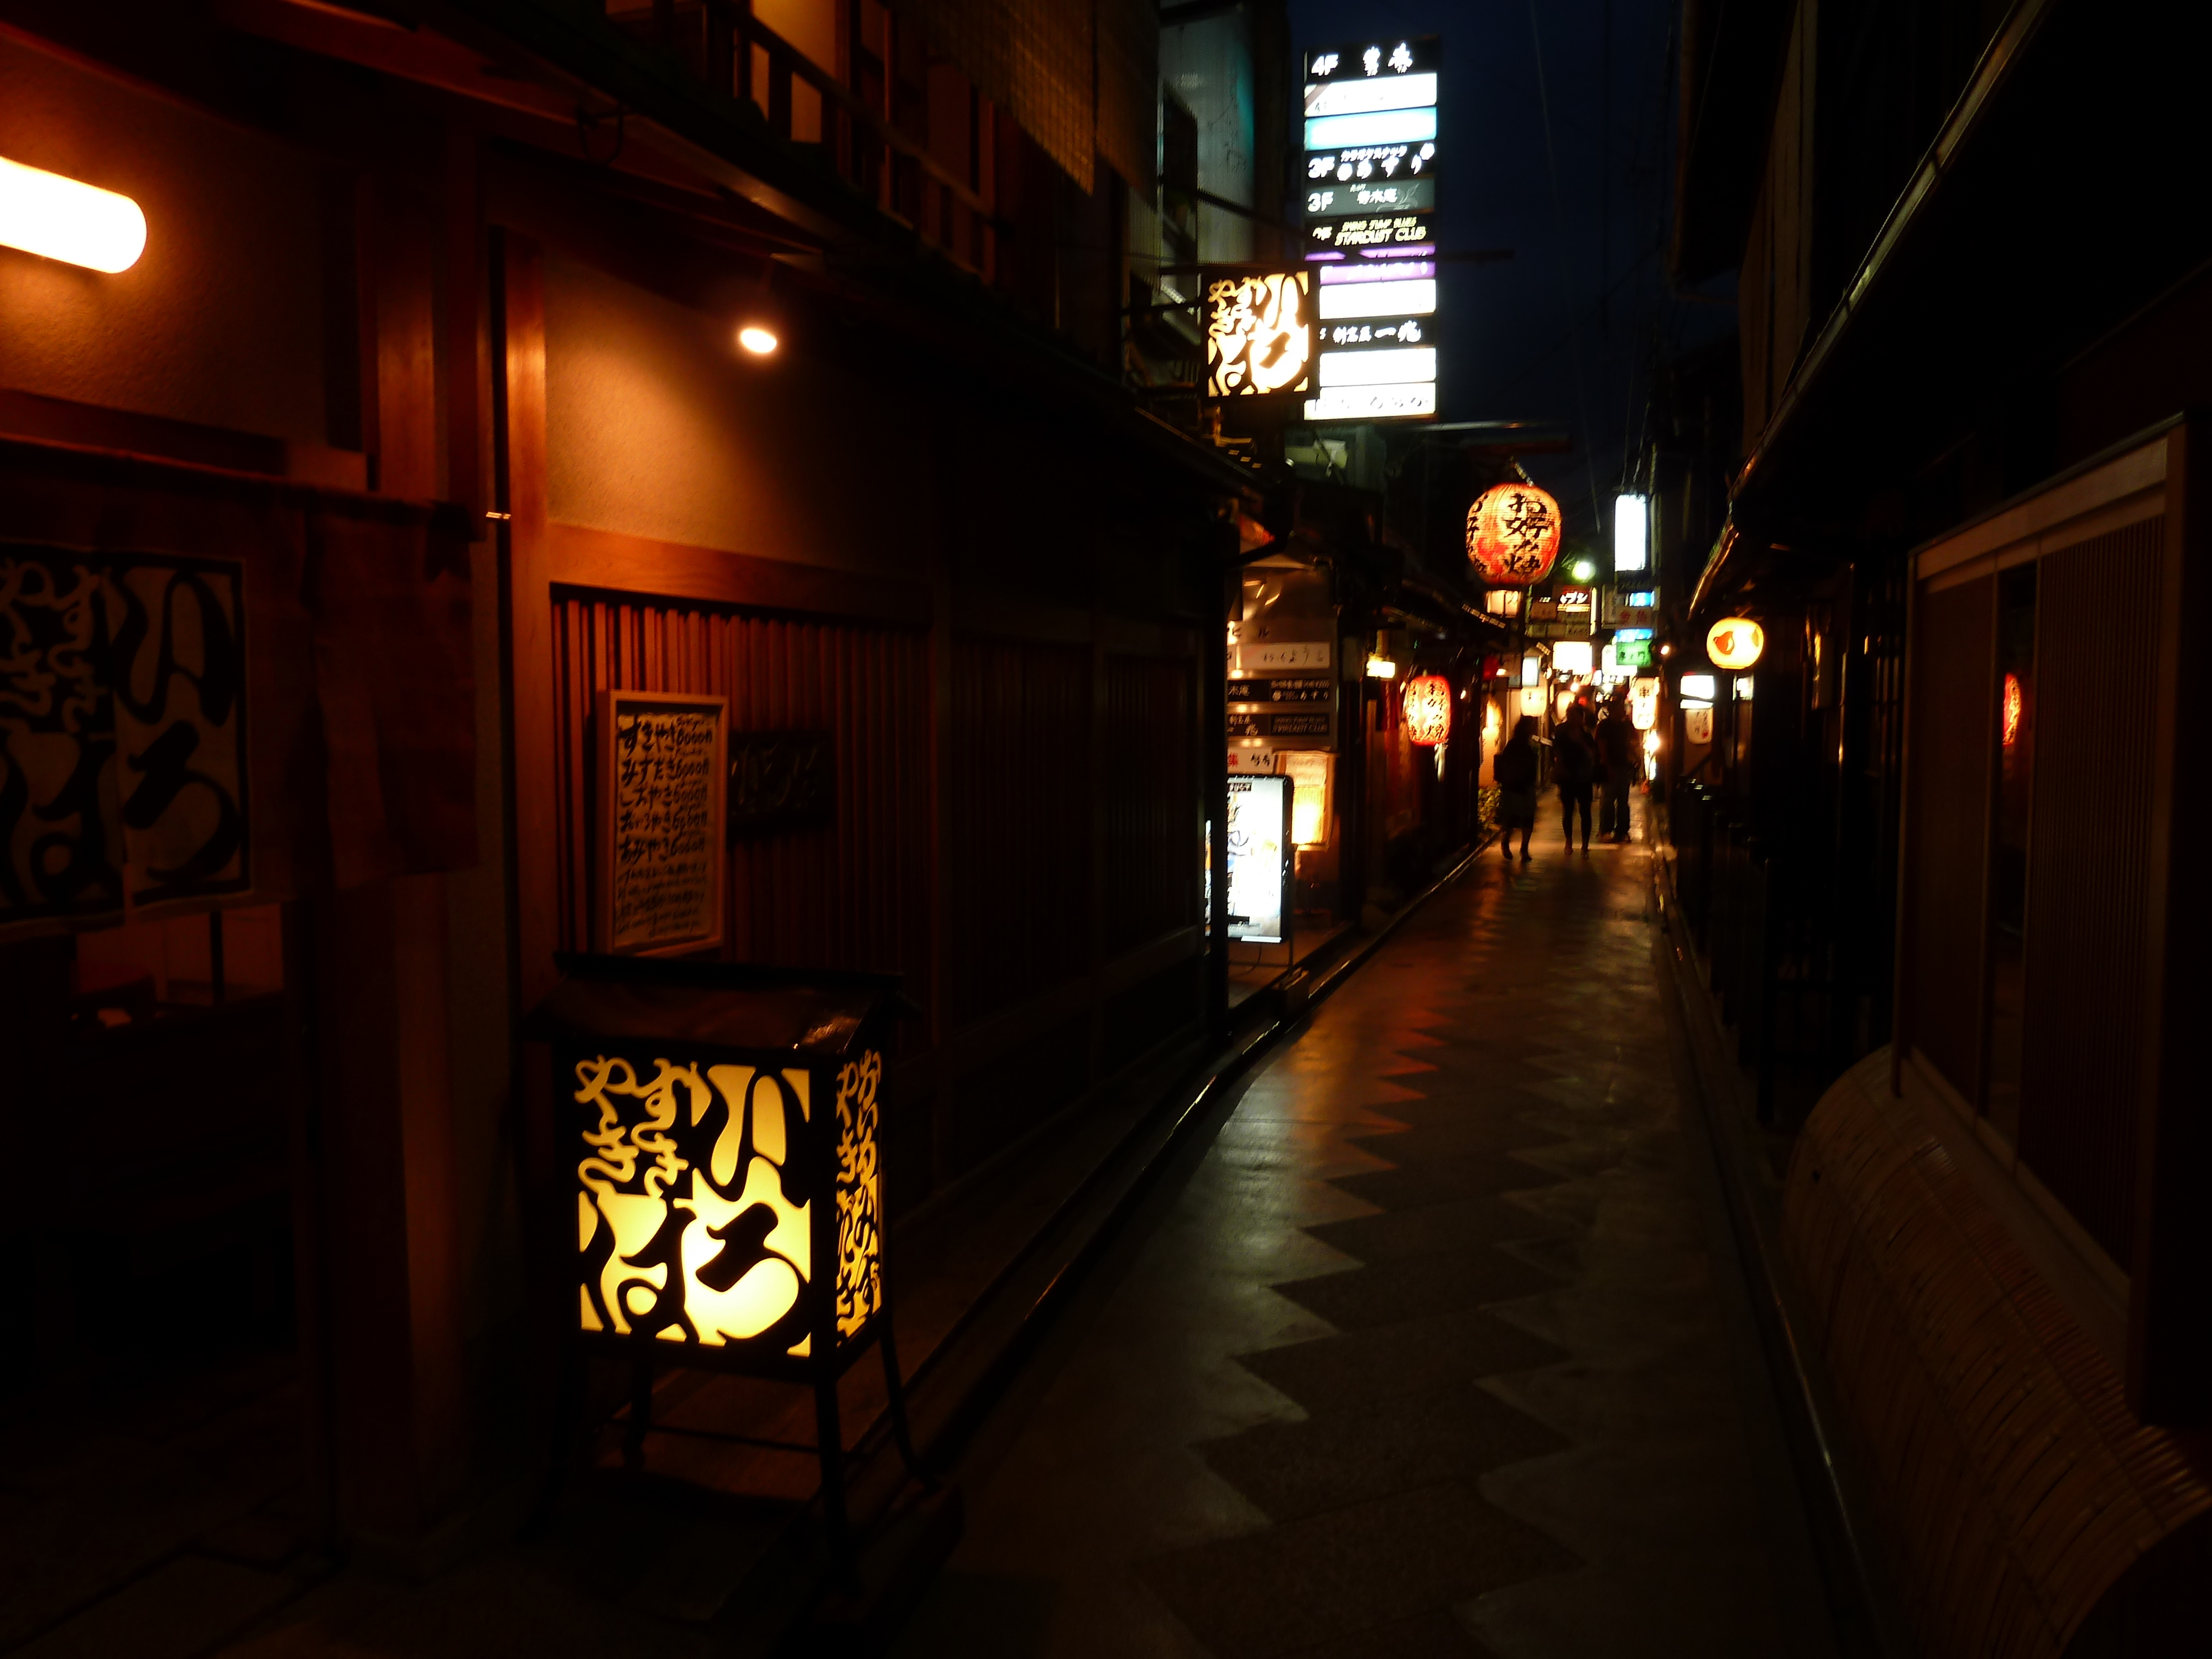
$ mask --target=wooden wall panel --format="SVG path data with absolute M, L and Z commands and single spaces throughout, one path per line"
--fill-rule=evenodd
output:
M 836 737 L 837 803 L 835 826 L 738 840 L 729 854 L 732 957 L 787 966 L 895 971 L 905 975 L 908 995 L 927 1007 L 930 828 L 928 641 L 925 633 L 833 619 L 805 619 L 645 596 L 556 588 L 554 594 L 555 758 L 561 945 L 585 949 L 588 939 L 591 708 L 599 690 L 609 687 L 726 695 L 732 732 L 825 728 Z
M 945 958 L 947 1027 L 954 1029 L 1089 971 L 1091 966 L 1092 846 L 1091 807 L 1091 656 L 1089 647 L 962 635 L 953 644 L 945 847 L 949 890 Z
M 1904 1033 L 1967 1102 L 1979 1103 L 1981 1088 L 1986 946 L 1985 920 L 1995 720 L 1993 577 L 1984 576 L 1922 596 L 1914 623 L 1917 637 L 1907 752 L 1910 789 Z
M 2118 1264 L 2131 1261 L 2149 962 L 2145 929 L 2151 897 L 2151 818 L 2156 766 L 2151 714 L 2110 697 L 2126 670 L 2156 659 L 2166 520 L 2148 520 L 2046 556 L 2039 566 L 2035 794 L 2032 822 L 2020 1149 L 2021 1158 Z
M 1200 920 L 1202 847 L 1195 750 L 1197 694 L 1195 660 L 1188 657 L 1113 653 L 1106 661 L 1107 735 L 1104 763 L 1105 951 L 1109 957 Z

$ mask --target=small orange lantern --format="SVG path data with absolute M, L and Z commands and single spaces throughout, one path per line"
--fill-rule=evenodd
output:
M 1441 676 L 1427 675 L 1408 679 L 1403 689 L 1404 711 L 1408 736 L 1413 744 L 1425 747 L 1439 746 L 1448 739 L 1450 723 L 1452 696 L 1449 680 Z
M 1494 586 L 1525 586 L 1541 581 L 1549 574 L 1561 541 L 1561 514 L 1555 498 L 1531 483 L 1515 482 L 1496 485 L 1477 499 L 1468 513 L 1465 538 L 1468 555 L 1484 582 Z
M 1715 623 L 1708 634 L 1707 647 L 1709 658 L 1716 667 L 1734 671 L 1749 669 L 1757 663 L 1764 651 L 1764 629 L 1757 622 L 1742 617 L 1730 617 Z

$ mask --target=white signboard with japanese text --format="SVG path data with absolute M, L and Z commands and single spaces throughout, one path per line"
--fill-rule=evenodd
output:
M 1288 937 L 1293 856 L 1291 834 L 1292 779 L 1284 775 L 1244 775 L 1227 778 L 1228 938 L 1233 942 L 1278 945 Z
M 595 948 L 620 955 L 696 951 L 720 945 L 724 933 L 725 817 L 727 795 L 726 700 L 720 696 L 610 690 L 600 693 L 597 712 L 598 878 L 593 915 Z
M 1305 417 L 1315 422 L 1358 422 L 1434 417 L 1438 412 L 1434 321 L 1437 288 L 1436 220 L 1441 46 L 1436 37 L 1378 39 L 1306 52 L 1304 58 L 1304 221 L 1307 261 L 1316 274 L 1316 307 L 1322 327 L 1316 386 L 1304 402 Z

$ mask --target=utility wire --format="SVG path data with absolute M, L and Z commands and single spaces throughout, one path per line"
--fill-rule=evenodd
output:
M 1555 263 L 1560 270 L 1562 304 L 1565 306 L 1565 225 L 1536 2 L 1529 0 L 1528 10 L 1555 221 Z M 1585 466 L 1595 533 L 1601 538 L 1605 526 L 1595 483 L 1594 446 L 1595 432 L 1590 422 L 1579 337 L 1571 307 L 1567 308 L 1567 326 L 1573 365 L 1578 416 L 1583 431 L 1588 435 L 1584 444 Z

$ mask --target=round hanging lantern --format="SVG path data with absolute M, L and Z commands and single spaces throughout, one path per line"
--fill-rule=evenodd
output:
M 1478 498 L 1468 512 L 1465 538 L 1468 555 L 1483 580 L 1492 586 L 1526 586 L 1543 580 L 1550 572 L 1561 543 L 1561 517 L 1558 503 L 1548 493 L 1529 483 L 1516 482 L 1496 485 Z
M 1446 742 L 1449 732 L 1452 696 L 1449 681 L 1442 676 L 1426 675 L 1408 679 L 1403 689 L 1404 714 L 1410 740 L 1419 746 L 1435 746 Z
M 1750 669 L 1760 659 L 1764 647 L 1764 632 L 1759 623 L 1745 617 L 1733 617 L 1717 622 L 1708 634 L 1707 655 L 1716 667 L 1734 671 Z

